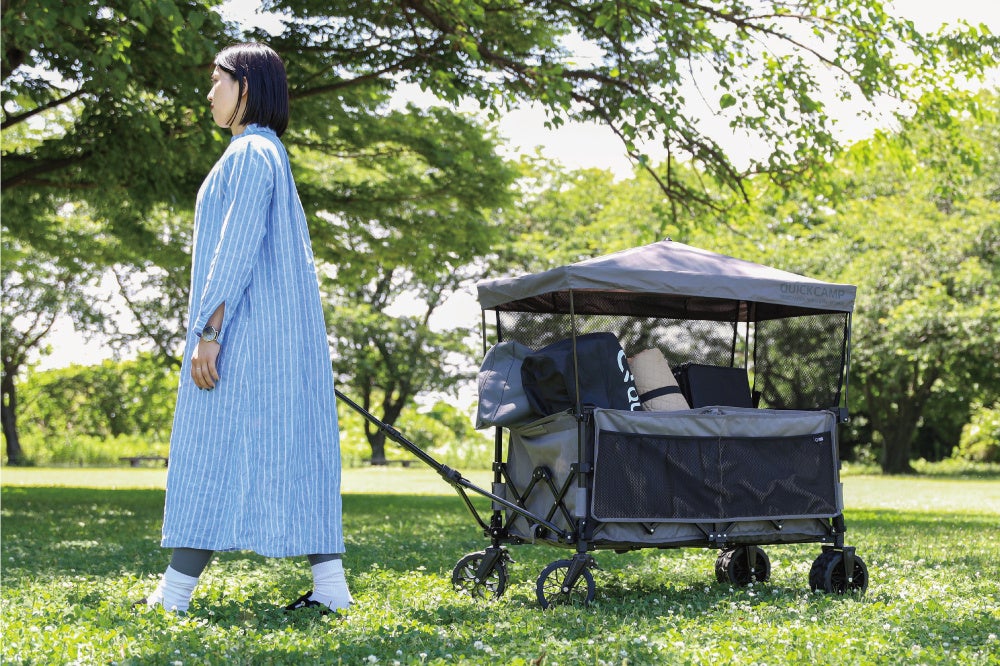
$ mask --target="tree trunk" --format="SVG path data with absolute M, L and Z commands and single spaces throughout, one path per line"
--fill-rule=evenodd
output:
M 17 368 L 4 368 L 2 378 L 0 382 L 0 395 L 2 395 L 2 402 L 0 402 L 0 420 L 2 420 L 2 431 L 6 442 L 7 464 L 14 466 L 24 464 L 25 460 L 19 440 L 17 428 L 17 400 L 15 379 Z
M 372 452 L 371 459 L 371 465 L 386 465 L 385 446 L 386 435 L 383 431 L 379 430 L 368 438 Z
M 912 440 L 915 429 L 902 428 L 883 430 L 884 448 L 881 463 L 881 469 L 884 474 L 907 474 L 915 472 L 910 463 L 912 448 Z
M 910 463 L 912 457 L 913 447 L 923 410 L 931 395 L 931 388 L 936 378 L 937 373 L 927 373 L 923 383 L 909 389 L 908 394 L 901 392 L 895 414 L 890 411 L 887 415 L 892 421 L 881 425 L 879 429 L 883 437 L 884 447 L 881 465 L 884 474 L 907 474 L 915 472 Z
M 365 423 L 365 433 L 372 452 L 370 465 L 387 465 L 385 447 L 387 436 L 385 431 L 370 422 Z M 398 419 L 409 393 L 404 393 L 404 389 L 398 389 L 396 401 L 385 396 L 381 404 L 382 414 L 380 420 L 387 426 L 392 427 Z M 364 395 L 364 406 L 366 410 L 371 411 L 369 407 L 370 395 Z M 386 396 L 392 394 L 392 391 L 387 391 Z

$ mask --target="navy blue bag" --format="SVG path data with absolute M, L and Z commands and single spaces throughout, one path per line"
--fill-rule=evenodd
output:
M 591 333 L 576 337 L 579 378 L 580 405 L 609 409 L 642 410 L 633 376 L 628 365 L 625 353 L 616 337 L 610 333 Z M 527 356 L 522 363 L 522 384 L 529 403 L 534 411 L 542 415 L 548 415 L 575 408 L 577 384 L 573 353 L 573 338 L 568 338 L 547 346 Z

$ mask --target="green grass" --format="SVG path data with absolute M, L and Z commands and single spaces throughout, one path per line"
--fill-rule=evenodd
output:
M 816 544 L 765 547 L 774 565 L 771 582 L 739 590 L 713 580 L 714 551 L 646 549 L 626 554 L 598 552 L 597 597 L 592 606 L 538 609 L 534 585 L 541 568 L 569 552 L 543 545 L 512 548 L 511 585 L 500 601 L 480 603 L 455 594 L 450 587 L 451 569 L 461 556 L 488 544 L 449 487 L 429 470 L 346 470 L 344 477 L 348 576 L 357 604 L 340 620 L 307 613 L 288 618 L 276 609 L 310 586 L 305 560 L 270 560 L 247 553 L 220 554 L 204 575 L 190 614 L 181 618 L 156 611 L 131 611 L 128 602 L 150 592 L 168 557 L 157 545 L 163 498 L 162 470 L 2 470 L 2 662 L 6 664 L 388 664 L 501 663 L 505 664 L 844 663 L 1000 664 L 1000 482 L 990 479 L 853 476 L 844 479 L 848 539 L 868 564 L 872 584 L 863 599 L 809 593 L 807 572 L 819 549 Z M 484 484 L 488 473 L 469 475 Z M 32 486 L 57 480 L 60 487 Z

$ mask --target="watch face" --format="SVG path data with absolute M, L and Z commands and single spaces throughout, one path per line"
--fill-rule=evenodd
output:
M 218 336 L 218 330 L 211 326 L 207 326 L 203 329 L 202 336 L 202 340 L 206 342 L 210 342 L 216 340 Z

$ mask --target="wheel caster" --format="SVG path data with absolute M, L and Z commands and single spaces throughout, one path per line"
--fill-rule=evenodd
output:
M 595 582 L 592 574 L 586 565 L 580 572 L 576 581 L 568 581 L 568 575 L 575 560 L 558 560 L 548 565 L 540 574 L 537 581 L 536 591 L 538 601 L 542 608 L 546 609 L 553 605 L 581 604 L 585 606 L 594 600 L 595 593 Z M 585 584 L 580 586 L 581 579 Z
M 771 569 L 771 563 L 765 552 L 759 546 L 742 546 L 722 551 L 716 560 L 715 571 L 717 581 L 721 583 L 729 582 L 734 585 L 742 587 L 758 582 L 765 582 L 770 579 Z
M 830 549 L 824 552 L 814 561 L 809 574 L 809 584 L 812 591 L 821 590 L 827 593 L 843 594 L 850 593 L 864 594 L 868 586 L 869 577 L 867 568 L 863 560 L 851 551 L 851 558 L 853 563 L 851 574 L 847 573 L 847 559 L 844 551 Z
M 504 592 L 507 586 L 508 578 L 505 553 L 498 556 L 488 571 L 480 571 L 487 556 L 486 550 L 465 555 L 458 562 L 452 572 L 452 583 L 456 591 L 466 594 L 478 599 L 495 599 L 500 597 Z

